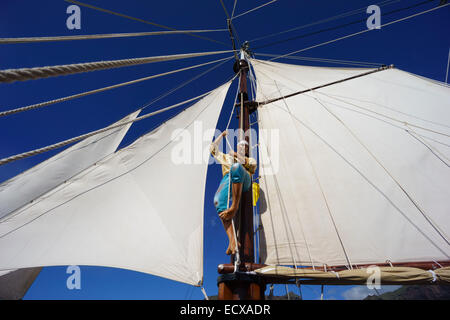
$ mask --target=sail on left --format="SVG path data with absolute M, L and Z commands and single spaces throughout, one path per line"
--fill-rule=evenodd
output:
M 215 90 L 198 102 L 154 130 L 138 139 L 133 144 L 106 157 L 20 209 L 20 214 L 11 213 L 11 218 L 0 223 L 0 270 L 45 266 L 68 265 L 86 265 L 115 267 L 143 272 L 194 285 L 202 283 L 203 268 L 203 203 L 208 161 L 189 164 L 179 164 L 171 158 L 179 148 L 179 137 L 193 135 L 200 124 L 204 130 L 215 128 L 230 82 Z M 206 147 L 211 141 L 212 133 L 210 138 L 202 140 Z
M 23 206 L 68 179 L 75 175 L 116 150 L 132 123 L 130 123 L 121 127 L 87 138 L 24 172 L 8 180 L 0 185 L 0 219 Z M 131 120 L 135 119 L 140 112 L 140 110 L 130 114 L 112 125 L 116 125 Z
M 0 185 L 0 221 L 7 221 L 15 214 L 22 213 L 19 209 L 60 184 L 106 156 L 115 152 L 132 123 L 121 127 L 90 137 L 79 142 L 61 152 L 13 178 L 10 179 Z M 41 269 L 41 266 L 36 268 L 27 268 L 15 270 L 8 270 L 0 271 L 0 299 L 21 299 L 34 281 Z M 113 126 L 136 118 L 141 111 L 139 110 L 128 115 L 122 119 L 112 124 Z

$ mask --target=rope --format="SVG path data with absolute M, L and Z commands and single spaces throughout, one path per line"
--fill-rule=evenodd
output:
M 305 48 L 285 54 L 269 60 L 270 61 L 274 60 L 294 54 L 308 50 L 328 44 L 336 42 L 345 39 L 361 34 L 371 31 L 373 30 L 369 29 L 366 29 L 361 31 L 354 33 L 338 38 L 328 41 L 321 43 Z M 450 5 L 450 3 L 448 3 L 440 6 L 411 15 L 382 25 L 380 26 L 381 28 L 393 24 L 424 14 L 428 13 L 429 12 L 434 11 L 447 6 Z
M 199 74 L 177 86 L 168 91 L 163 94 L 162 94 L 150 102 L 146 104 L 142 107 L 142 110 L 150 106 L 154 103 L 171 94 L 181 88 L 194 81 L 198 79 L 204 75 L 219 67 L 233 58 L 234 57 L 231 57 Z
M 289 59 L 299 60 L 319 62 L 326 62 L 338 64 L 351 65 L 359 66 L 378 67 L 385 65 L 382 63 L 378 63 L 364 62 L 358 61 L 340 60 L 336 59 L 318 58 L 309 57 L 293 56 L 284 57 L 284 58 Z M 254 55 L 261 56 L 276 57 L 280 55 L 273 54 L 269 54 L 257 53 Z
M 236 50 L 234 41 L 233 32 L 232 30 L 234 30 L 236 34 L 236 37 L 239 44 L 240 42 L 239 37 L 236 29 L 233 24 L 232 19 L 228 13 L 228 12 L 223 2 L 223 0 L 219 0 L 226 15 L 227 19 L 228 28 L 230 35 L 233 50 Z M 235 52 L 236 60 L 238 60 L 237 55 Z M 234 8 L 233 11 L 234 13 Z
M 40 79 L 49 77 L 73 74 L 101 70 L 137 65 L 157 62 L 183 59 L 211 55 L 233 52 L 231 51 L 217 51 L 213 52 L 192 53 L 162 56 L 160 56 L 115 60 L 91 62 L 85 63 L 72 64 L 32 68 L 10 69 L 0 71 L 0 83 L 5 82 L 9 83 L 17 81 L 22 81 Z
M 307 37 L 320 34 L 326 32 L 332 31 L 353 25 L 358 24 L 365 24 L 367 17 L 362 19 L 358 20 L 347 23 L 341 25 L 323 29 L 305 34 L 300 35 L 281 40 L 276 41 L 271 43 L 254 48 L 255 50 L 287 42 L 298 39 L 306 38 Z M 383 20 L 387 16 L 400 12 L 414 8 L 431 2 L 436 0 L 427 0 L 420 3 L 410 6 L 399 9 L 394 10 L 383 14 Z
M 427 239 L 436 249 L 440 251 L 443 255 L 448 256 L 448 254 L 443 250 L 431 239 L 412 221 L 406 215 L 398 206 L 397 207 L 393 201 L 388 197 L 371 181 L 352 163 L 347 159 L 322 137 L 304 122 L 300 119 L 293 115 L 291 116 L 300 123 L 318 138 L 334 152 L 353 169 L 368 183 L 377 191 L 397 210 L 413 227 L 417 229 L 417 231 L 421 233 L 423 237 Z M 288 112 L 282 108 L 279 109 L 283 111 Z
M 346 159 L 325 140 L 319 135 L 311 128 L 298 118 L 291 114 L 292 117 L 299 122 L 309 130 L 327 145 L 335 152 L 346 162 L 354 169 L 370 184 L 383 195 L 386 199 L 388 201 L 392 204 L 394 208 L 396 208 L 398 212 L 402 214 L 402 216 L 418 230 L 425 238 L 441 252 L 446 255 L 446 253 L 436 244 L 405 215 L 392 201 L 373 184 L 367 177 L 362 174 L 362 172 Z M 421 210 L 411 197 L 410 199 L 422 213 L 426 219 L 428 218 Z M 437 229 L 430 221 L 428 221 L 434 228 L 444 239 L 448 244 L 448 242 Z M 287 112 L 289 111 L 283 110 L 285 109 L 279 108 L 283 111 Z
M 286 219 L 289 223 L 289 217 L 287 216 L 287 212 L 283 196 L 280 189 L 277 176 L 278 175 L 274 174 L 273 175 L 275 187 L 279 201 L 281 212 L 281 216 L 286 234 L 287 238 L 289 251 L 293 262 L 295 266 L 295 269 L 297 269 L 297 262 L 293 252 L 292 245 L 294 241 L 295 237 L 293 232 L 290 226 L 286 221 Z M 264 142 L 264 143 L 271 168 L 273 168 L 272 158 L 269 149 L 268 144 Z M 308 250 L 308 254 L 312 265 L 314 268 L 314 264 Z M 263 178 L 266 184 L 266 190 L 268 190 L 266 181 L 267 181 L 265 174 Z M 306 238 L 303 232 L 302 224 L 300 223 L 302 232 L 306 243 Z M 277 260 L 279 264 L 279 258 L 277 252 Z M 273 235 L 274 239 L 276 239 L 274 230 Z M 294 247 L 295 252 L 296 251 L 297 247 Z M 287 229 L 289 225 L 289 230 Z M 290 240 L 292 236 L 292 241 Z M 296 252 L 299 256 L 298 252 Z M 276 249 L 276 244 L 275 247 Z
M 64 36 L 31 37 L 5 38 L 0 38 L 0 44 L 32 43 L 43 42 L 59 41 L 82 40 L 103 39 L 116 38 L 137 37 L 146 36 L 167 35 L 189 33 L 197 33 L 216 32 L 227 31 L 227 29 L 217 29 L 215 30 L 187 30 L 165 31 L 142 32 L 134 33 L 120 33 L 102 34 L 86 35 Z
M 125 122 L 90 132 L 79 136 L 56 143 L 45 147 L 33 150 L 12 156 L 0 160 L 0 165 L 4 165 L 4 164 L 25 158 L 49 151 L 55 149 L 59 148 L 77 141 L 82 140 L 91 136 L 123 126 L 132 123 L 136 122 L 169 110 L 179 106 L 185 104 L 203 97 L 215 90 L 211 90 L 203 94 L 168 107 L 161 109 Z
M 231 15 L 231 19 L 233 19 L 234 14 L 237 2 L 237 0 L 235 0 L 234 3 Z
M 342 247 L 343 252 L 349 266 L 351 267 L 352 265 L 346 250 L 339 232 L 337 227 L 324 191 L 317 174 L 316 170 L 309 153 L 304 140 L 303 136 L 296 126 L 295 127 L 298 135 L 301 141 L 307 157 L 309 163 L 314 173 L 314 175 L 319 187 L 333 225 L 341 247 Z M 310 251 L 303 228 L 303 226 L 300 222 L 302 232 L 305 239 L 305 242 L 310 260 L 314 270 L 314 265 Z M 291 117 L 292 122 L 293 120 L 293 115 L 285 99 L 282 99 Z M 280 89 L 275 79 L 274 82 L 281 96 Z
M 450 164 L 448 163 L 437 154 L 438 153 L 448 161 L 450 162 L 450 159 L 445 156 L 446 155 L 441 154 L 438 150 L 434 148 L 430 145 L 426 143 L 423 139 L 420 139 L 418 134 L 412 130 L 405 130 L 405 131 L 422 144 L 434 155 L 442 162 L 448 167 L 450 167 Z
M 179 31 L 177 29 L 156 23 L 145 20 L 138 18 L 133 17 L 106 9 L 83 3 L 78 1 L 70 0 L 64 0 L 67 2 L 99 11 L 107 13 L 118 16 L 150 25 L 157 26 L 157 27 L 169 30 L 175 31 Z M 219 41 L 209 38 L 201 36 L 196 35 L 188 32 L 184 32 L 189 36 L 205 40 L 216 43 L 221 43 L 219 44 L 227 45 L 223 42 Z
M 231 20 L 230 15 L 229 15 L 227 10 L 223 2 L 223 0 L 219 0 L 225 13 L 228 20 Z
M 205 290 L 203 286 L 202 285 L 201 290 L 205 298 L 205 300 L 209 300 L 209 297 L 207 295 Z
M 238 15 L 237 15 L 232 18 L 235 19 L 249 13 L 261 8 L 270 4 L 278 0 L 273 0 L 271 1 L 270 1 L 264 4 L 247 11 Z
M 78 98 L 97 93 L 129 85 L 148 80 L 191 69 L 222 61 L 226 61 L 232 58 L 225 58 L 223 59 L 215 60 L 213 61 L 188 67 L 150 76 L 137 79 L 130 81 L 117 84 L 97 89 L 68 96 L 44 102 L 14 109 L 6 111 L 0 112 L 0 117 L 9 115 L 20 112 L 26 111 L 43 107 L 62 102 Z
M 404 124 L 406 126 L 410 126 L 427 131 L 437 134 L 445 136 L 450 137 L 450 135 L 449 134 L 430 129 L 410 123 L 406 121 L 395 118 L 375 111 L 365 108 L 344 100 L 340 99 L 335 96 L 323 93 L 324 92 L 316 92 L 318 93 L 329 97 L 332 99 L 343 102 L 349 105 L 351 105 L 358 108 L 375 114 L 386 118 L 390 120 Z M 431 122 L 431 123 L 442 126 L 449 127 L 445 125 L 435 122 Z M 419 118 L 418 119 L 423 121 L 430 122 L 429 120 Z M 403 113 L 408 116 L 417 118 L 417 117 L 410 115 Z

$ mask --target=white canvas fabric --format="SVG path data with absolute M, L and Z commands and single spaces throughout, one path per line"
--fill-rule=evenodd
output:
M 143 272 L 198 286 L 202 282 L 203 246 L 203 210 L 207 160 L 197 164 L 178 164 L 172 161 L 172 153 L 180 150 L 180 136 L 194 135 L 198 122 L 205 129 L 215 129 L 221 108 L 230 83 L 227 83 L 151 132 L 141 137 L 131 145 L 103 159 L 37 199 L 7 221 L 0 224 L 0 270 L 42 266 L 67 265 L 89 265 L 115 267 Z M 203 139 L 206 150 L 212 139 L 212 135 Z
M 119 128 L 93 136 L 79 142 L 50 158 L 26 171 L 6 181 L 0 185 L 0 219 L 4 217 L 3 221 L 8 219 L 10 213 L 14 211 L 19 212 L 18 209 L 57 186 L 66 180 L 108 155 L 113 153 L 117 148 L 131 125 L 131 123 Z M 21 299 L 33 282 L 42 268 L 38 267 L 15 270 L 11 270 L 0 272 L 0 299 Z M 140 110 L 129 115 L 112 125 L 131 120 L 137 117 L 140 112 Z
M 0 184 L 0 219 L 38 197 L 108 155 L 115 152 L 120 143 L 131 125 L 131 123 L 119 128 L 113 129 L 85 139 L 26 171 Z M 140 110 L 129 115 L 112 125 L 116 125 L 122 122 L 133 120 L 139 114 Z
M 269 264 L 282 264 L 327 266 L 386 263 L 450 260 L 450 87 L 397 69 L 392 68 L 258 107 L 259 125 L 259 148 L 261 180 L 261 216 L 263 227 L 261 246 L 263 262 Z M 257 82 L 257 101 L 264 101 L 366 72 L 371 69 L 321 68 L 252 60 Z M 274 136 L 266 130 L 278 132 Z

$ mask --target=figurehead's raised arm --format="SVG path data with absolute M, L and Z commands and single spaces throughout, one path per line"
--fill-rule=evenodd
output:
M 223 137 L 227 135 L 227 131 L 224 131 L 211 143 L 210 148 L 210 152 L 212 155 L 214 157 L 219 160 L 224 160 L 224 156 L 226 156 L 221 152 L 219 151 L 219 147 L 218 147 Z

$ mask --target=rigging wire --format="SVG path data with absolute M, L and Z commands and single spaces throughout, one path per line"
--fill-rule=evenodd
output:
M 154 103 L 160 100 L 178 90 L 190 83 L 198 79 L 204 75 L 221 66 L 225 63 L 232 59 L 234 57 L 229 57 L 229 58 L 197 75 L 190 79 L 177 86 L 162 94 L 157 97 L 151 101 L 142 106 L 142 110 L 143 110 L 150 106 Z
M 434 155 L 442 162 L 448 167 L 450 167 L 450 160 L 449 158 L 448 158 L 430 145 L 426 143 L 423 139 L 424 138 L 420 139 L 418 134 L 411 130 L 405 130 L 405 131 L 422 144 Z M 448 163 L 438 155 L 439 154 L 446 159 L 449 163 Z
M 247 11 L 243 13 L 237 15 L 232 18 L 233 19 L 235 19 L 242 16 L 254 11 L 270 4 L 277 1 L 278 0 L 274 0 L 270 1 L 264 4 Z
M 231 19 L 233 19 L 235 10 L 236 8 L 237 0 L 235 0 L 234 3 L 231 15 Z
M 271 43 L 254 48 L 254 50 L 267 47 L 286 42 L 293 40 L 304 38 L 314 35 L 320 34 L 325 32 L 332 31 L 346 27 L 352 25 L 366 22 L 367 18 L 363 18 L 337 26 L 332 27 L 323 29 L 305 34 L 281 40 L 276 41 Z M 400 12 L 420 6 L 431 2 L 436 0 L 426 0 L 416 4 L 402 8 L 391 11 L 383 14 L 383 18 L 384 17 Z
M 217 29 L 215 30 L 187 30 L 165 31 L 140 32 L 132 33 L 119 33 L 101 34 L 85 35 L 63 36 L 55 36 L 33 37 L 2 38 L 0 38 L 0 44 L 10 44 L 25 43 L 48 42 L 61 41 L 82 40 L 103 39 L 116 38 L 139 37 L 146 36 L 167 35 L 189 33 L 197 33 L 218 32 L 227 31 L 227 29 Z
M 231 18 L 223 2 L 223 0 L 219 0 L 225 13 L 228 20 L 231 20 Z
M 448 58 L 447 67 L 445 81 L 446 85 L 448 82 L 448 78 L 450 63 L 450 47 L 449 49 Z
M 137 58 L 114 60 L 61 65 L 41 67 L 13 69 L 0 70 L 0 83 L 11 83 L 17 81 L 33 80 L 57 76 L 74 74 L 109 69 L 159 62 L 164 61 L 168 61 L 199 57 L 233 52 L 228 50 L 226 51 L 219 51 L 182 54 Z
M 317 91 L 318 94 L 324 95 L 329 97 L 332 99 L 343 102 L 343 103 L 354 106 L 355 107 L 372 113 L 383 117 L 393 121 L 401 123 L 405 125 L 410 126 L 426 131 L 445 136 L 450 137 L 450 134 L 445 133 L 434 130 L 410 123 L 404 120 L 399 119 L 368 109 L 355 104 L 335 97 L 336 96 L 329 95 L 323 92 Z M 437 125 L 444 126 L 448 127 L 447 126 L 439 123 L 431 122 L 433 123 Z M 425 119 L 421 119 L 420 120 L 429 122 L 431 121 L 423 120 Z
M 397 128 L 410 134 L 414 134 L 415 137 L 419 137 L 423 139 L 430 140 L 437 143 L 445 146 L 450 147 L 450 145 L 441 142 L 429 137 L 420 134 L 410 128 L 408 123 L 402 122 L 408 129 L 403 128 L 388 121 L 379 118 L 367 113 L 359 111 L 330 102 L 326 102 L 337 107 L 345 109 L 349 111 L 358 113 L 371 118 L 385 123 L 389 125 Z M 434 150 L 436 152 L 435 155 L 437 157 L 442 161 L 448 166 L 450 166 L 443 159 L 439 157 L 436 153 L 439 153 L 442 157 L 446 159 L 450 162 L 448 158 L 436 149 L 422 140 L 417 139 L 430 149 Z M 377 113 L 371 110 L 360 107 L 360 108 L 369 112 L 377 114 Z M 316 93 L 324 95 L 329 96 L 329 95 L 317 91 Z M 313 98 L 312 96 L 306 95 L 309 97 Z M 356 104 L 352 106 L 358 107 Z M 377 115 L 383 116 L 383 114 L 379 114 Z M 351 103 L 346 102 L 349 104 Z
M 298 135 L 302 143 L 306 156 L 314 174 L 316 180 L 321 191 L 322 197 L 324 201 L 326 206 L 340 244 L 349 267 L 352 269 L 352 264 L 346 250 L 341 236 L 339 232 L 334 218 L 332 213 L 323 188 L 312 160 L 307 148 L 304 138 L 297 126 L 295 126 Z M 287 109 L 292 121 L 294 120 L 293 115 L 285 99 L 282 99 Z M 274 82 L 281 96 L 280 89 L 275 79 Z M 312 262 L 312 259 L 310 253 L 309 247 L 306 241 L 305 242 Z M 304 234 L 303 227 L 301 227 L 303 235 Z M 304 236 L 306 239 L 305 235 Z
M 439 251 L 444 255 L 448 257 L 448 253 L 443 250 L 431 239 L 412 221 L 407 217 L 403 211 L 386 195 L 367 177 L 352 163 L 347 159 L 340 153 L 328 142 L 315 131 L 304 122 L 300 119 L 294 115 L 292 115 L 294 119 L 300 123 L 319 139 L 334 152 L 345 162 L 353 169 L 369 184 L 385 198 L 410 224 L 426 239 Z M 287 112 L 287 111 L 280 107 L 280 110 Z M 277 107 L 279 106 L 273 105 Z
M 288 240 L 288 246 L 290 254 L 296 270 L 298 265 L 292 249 L 291 247 L 291 243 L 287 226 L 289 226 L 289 230 L 291 235 L 294 241 L 295 237 L 289 223 L 285 223 L 287 219 L 289 221 L 286 208 L 284 201 L 279 185 L 277 176 L 274 173 L 273 177 L 278 199 L 280 200 L 279 204 L 281 209 L 282 219 Z M 304 232 L 302 227 L 301 229 L 307 248 L 308 255 L 313 269 L 315 268 L 314 263 L 312 259 Z M 273 168 L 272 160 L 268 145 L 268 144 L 264 142 L 265 147 L 270 164 L 270 167 Z M 273 229 L 273 238 L 275 242 L 275 249 L 276 247 L 276 237 Z M 263 178 L 266 185 L 266 191 L 267 189 L 267 180 L 265 174 Z M 301 257 L 300 256 L 296 249 L 298 249 L 294 246 L 297 256 Z M 278 251 L 276 251 L 278 264 L 279 262 Z M 272 229 L 274 224 L 272 223 Z M 259 81 L 256 79 L 257 83 Z M 301 222 L 300 225 L 302 226 Z M 261 142 L 258 143 L 261 144 Z
M 223 2 L 223 0 L 219 0 L 226 15 L 227 19 L 228 28 L 230 33 L 230 35 L 232 42 L 233 50 L 236 50 L 234 43 L 233 33 L 233 29 L 236 34 L 236 39 L 237 37 L 238 44 L 240 44 L 240 42 L 238 34 L 236 29 L 233 24 L 232 20 Z M 238 60 L 237 57 L 236 55 L 236 60 Z
M 145 20 L 138 18 L 133 17 L 123 14 L 106 9 L 105 9 L 84 3 L 78 1 L 72 0 L 64 0 L 64 1 L 92 9 L 103 12 L 122 17 L 128 19 L 151 25 L 159 27 L 165 29 L 175 31 L 179 31 L 177 29 L 156 23 Z M 226 45 L 224 42 L 201 36 L 187 32 L 184 34 L 194 37 L 198 38 L 212 42 L 221 44 Z
M 296 117 L 292 114 L 290 115 L 316 136 L 329 147 L 348 164 L 357 172 L 384 197 L 398 212 L 402 214 L 402 216 L 424 236 L 433 246 L 447 256 L 445 252 L 417 226 L 392 202 L 389 198 L 354 165 L 350 162 L 323 138 L 311 128 L 302 121 Z M 447 236 L 446 234 L 445 237 L 440 233 L 438 228 L 433 225 L 431 221 L 428 221 L 441 237 L 448 243 Z M 408 197 L 423 215 L 426 220 L 427 216 L 422 212 L 420 207 L 418 207 L 412 198 Z M 288 112 L 282 108 L 280 108 L 283 112 Z
M 113 85 L 88 91 L 52 100 L 18 108 L 1 112 L 0 113 L 0 117 L 10 115 L 16 113 L 30 110 L 40 108 L 54 104 L 78 98 L 97 93 L 129 85 L 148 80 L 168 75 L 187 70 L 203 66 L 222 61 L 226 61 L 230 60 L 230 57 L 225 58 L 204 63 L 163 73 L 149 76 L 125 82 L 120 83 Z
M 211 93 L 214 89 L 195 97 L 167 107 L 155 111 L 142 116 L 136 118 L 132 120 L 125 121 L 119 124 L 114 124 L 110 126 L 97 130 L 75 137 L 44 147 L 26 152 L 8 157 L 6 158 L 0 159 L 0 165 L 4 165 L 4 164 L 25 158 L 59 148 L 77 141 L 79 141 L 92 136 L 117 128 L 122 127 L 125 125 L 139 121 L 161 113 L 172 109 L 201 98 Z M 235 76 L 230 81 L 234 80 Z
M 293 31 L 316 25 L 342 18 L 363 12 L 365 12 L 366 8 L 367 7 L 365 7 L 358 9 L 354 10 L 325 19 L 322 19 L 318 21 L 304 25 L 288 29 L 288 30 L 283 31 L 274 33 L 249 40 L 250 43 L 264 39 L 279 35 Z M 400 1 L 402 0 L 386 0 L 388 1 L 384 1 L 377 3 L 375 4 L 379 6 L 389 5 Z
M 371 31 L 373 31 L 370 29 L 367 29 L 357 32 L 344 36 L 324 42 L 308 47 L 275 57 L 276 58 L 269 59 L 269 61 L 272 61 L 278 59 L 295 54 L 301 52 L 305 51 L 332 43 L 345 39 L 358 35 Z M 431 12 L 448 6 L 450 3 L 446 3 L 448 4 L 441 5 L 437 7 L 433 8 L 399 19 L 389 22 L 380 26 L 381 28 L 384 27 L 400 22 Z
M 306 94 L 308 97 L 307 93 L 315 91 L 319 94 L 327 96 L 332 99 L 340 101 L 358 108 L 378 115 L 403 124 L 406 125 L 412 126 L 419 129 L 431 132 L 437 134 L 445 136 L 450 137 L 450 134 L 445 133 L 434 130 L 410 123 L 381 113 L 365 108 L 344 100 L 339 99 L 336 95 L 332 95 L 316 90 L 322 88 L 355 78 L 358 78 L 378 71 L 382 71 L 387 69 L 389 67 L 382 67 L 375 70 L 370 71 L 353 77 L 343 79 L 330 83 L 312 88 L 307 89 L 289 94 L 283 97 L 275 98 L 257 103 L 259 103 L 259 105 L 263 105 L 294 96 L 298 94 Z M 443 126 L 448 128 L 447 125 L 427 120 L 410 115 L 406 114 L 407 115 L 418 119 L 424 121 L 434 123 L 432 124 Z M 284 74 L 281 76 L 289 80 L 297 83 L 303 87 L 307 87 L 288 77 Z
M 283 58 L 287 59 L 300 60 L 318 62 L 331 63 L 338 64 L 351 65 L 367 67 L 379 67 L 386 64 L 382 63 L 378 63 L 366 62 L 350 60 L 343 60 L 324 58 L 307 57 L 299 56 L 288 56 Z M 259 56 L 276 57 L 280 55 L 278 54 L 273 54 L 255 53 L 255 56 Z
M 142 162 L 120 174 L 110 178 L 106 181 L 99 185 L 95 186 L 88 190 L 82 193 L 85 193 L 95 189 L 102 185 L 110 182 L 135 170 L 139 167 L 144 163 L 151 159 L 155 155 L 151 155 Z M 55 207 L 41 213 L 30 220 L 24 222 L 22 225 L 18 226 L 11 230 L 7 231 L 3 234 L 0 234 L 0 239 L 11 234 L 22 228 L 52 211 Z M 42 197 L 34 200 L 29 206 L 27 205 L 21 208 L 19 212 L 15 213 L 15 216 L 23 212 L 26 212 L 26 209 L 37 204 L 44 199 Z M 92 165 L 83 171 L 83 177 L 99 167 L 97 165 Z M 232 81 L 237 77 L 235 75 L 220 86 L 222 86 Z M 76 181 L 70 178 L 64 186 L 65 187 Z M 67 203 L 77 198 L 80 195 L 75 195 L 75 196 L 65 201 L 64 203 Z M 189 106 L 184 109 L 170 118 L 172 119 L 191 106 Z M 200 115 L 203 112 L 200 112 L 188 126 L 192 124 Z M 171 142 L 173 142 L 173 138 L 169 143 L 163 146 L 158 152 L 164 149 Z M 54 189 L 53 189 L 53 193 L 46 194 L 48 196 L 52 194 L 59 191 Z M 208 94 L 212 92 L 217 89 L 214 89 L 204 94 L 204 95 Z M 2 219 L 0 219 L 0 224 L 6 222 Z M 209 107 L 209 103 L 202 111 Z M 121 149 L 115 152 L 120 152 L 125 149 Z M 9 219 L 11 217 L 8 216 L 3 218 Z M 201 96 L 191 99 L 192 100 L 200 97 Z M 188 103 L 186 101 L 181 103 Z M 215 98 L 218 93 L 216 93 Z M 174 105 L 170 107 L 175 107 Z M 138 120 L 136 118 L 134 121 Z

